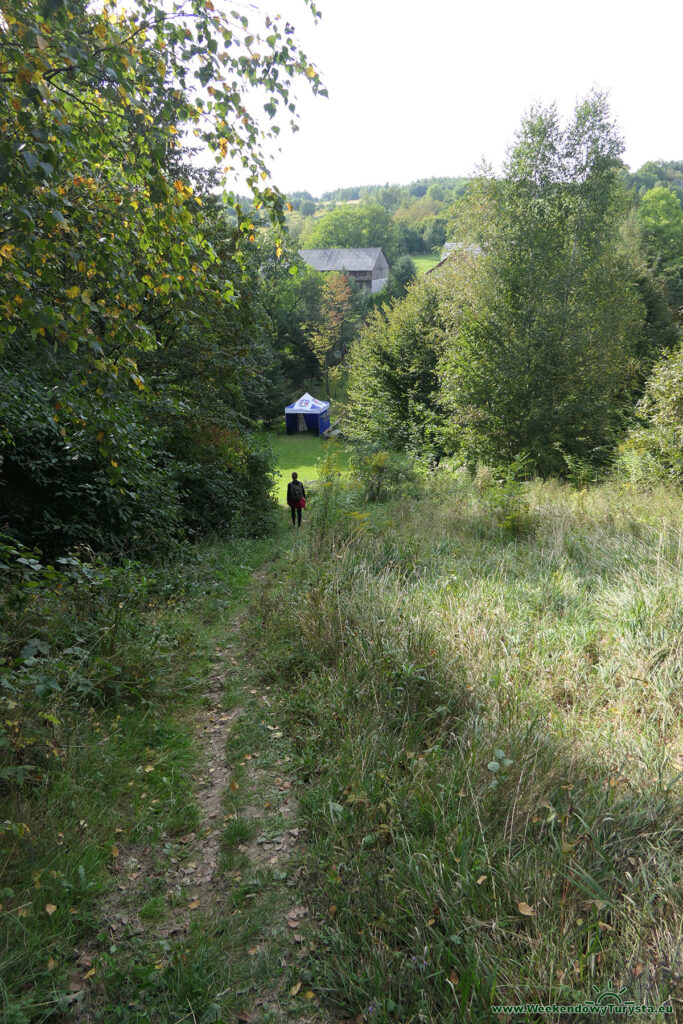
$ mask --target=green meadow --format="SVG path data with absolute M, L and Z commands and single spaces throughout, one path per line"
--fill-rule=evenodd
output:
M 435 266 L 440 261 L 440 256 L 438 256 L 427 254 L 417 254 L 410 257 L 415 265 L 419 276 L 422 275 Z
M 341 442 L 324 440 L 312 433 L 290 434 L 271 434 L 265 435 L 275 454 L 277 463 L 274 492 L 280 505 L 286 505 L 287 484 L 291 479 L 292 472 L 296 471 L 305 486 L 319 478 L 319 463 L 332 450 L 337 456 L 339 469 L 343 475 L 348 475 L 351 447 Z

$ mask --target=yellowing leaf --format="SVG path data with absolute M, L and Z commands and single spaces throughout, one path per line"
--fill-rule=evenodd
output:
M 57 962 L 51 957 L 50 957 L 47 962 L 47 967 L 48 971 L 50 971 L 54 970 L 57 964 Z
M 522 901 L 517 903 L 518 910 L 522 915 L 527 916 L 535 916 L 536 911 L 533 907 Z
M 488 875 L 483 874 L 476 880 L 476 884 L 478 885 L 482 885 L 485 880 L 486 882 L 487 876 Z
M 50 916 L 57 910 L 57 906 L 53 904 L 49 903 L 45 906 L 46 913 Z
M 149 764 L 147 765 L 146 765 L 144 770 L 146 774 L 147 773 L 154 771 L 154 766 L 150 764 Z M 111 464 L 115 465 L 117 464 L 113 463 Z
M 104 40 L 107 34 L 105 25 L 101 22 L 95 26 L 93 31 L 97 35 L 99 39 Z
M 111 847 L 111 853 L 114 858 L 118 858 L 119 854 L 119 850 L 117 845 L 113 844 Z
M 95 968 L 92 968 L 86 972 L 83 976 L 83 979 L 86 980 L 94 976 L 96 972 Z
M 308 65 L 305 70 L 306 76 L 310 79 L 316 78 L 316 72 L 312 65 Z
M 290 995 L 296 996 L 300 990 L 302 985 L 301 980 L 294 985 L 290 989 Z
M 193 899 L 188 905 L 189 910 L 193 910 L 197 909 L 200 905 L 200 899 Z
M 66 294 L 69 299 L 73 299 L 77 298 L 80 293 L 80 289 L 79 286 L 72 286 L 66 290 Z
M 304 993 L 304 997 L 305 999 L 310 1000 L 314 998 L 314 992 L 310 990 L 309 990 Z

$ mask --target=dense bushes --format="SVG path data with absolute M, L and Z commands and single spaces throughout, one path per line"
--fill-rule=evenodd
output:
M 683 349 L 679 348 L 666 354 L 657 365 L 647 385 L 645 394 L 638 407 L 641 421 L 629 434 L 619 451 L 617 462 L 618 469 L 636 482 L 646 483 L 667 479 L 683 485 Z
M 217 530 L 256 533 L 264 528 L 270 506 L 270 453 L 234 421 L 230 430 L 202 428 L 193 409 L 172 396 L 141 393 L 131 382 L 99 381 L 91 376 L 83 384 L 70 366 L 36 368 L 28 357 L 13 350 L 6 353 L 0 376 L 0 453 L 2 464 L 0 504 L 4 529 L 28 547 L 36 546 L 53 555 L 78 545 L 118 554 L 152 554 L 185 537 L 198 537 Z M 87 392 L 103 383 L 109 388 L 93 411 Z

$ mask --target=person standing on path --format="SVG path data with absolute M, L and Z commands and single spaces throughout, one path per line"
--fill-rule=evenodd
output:
M 306 499 L 305 490 L 302 482 L 298 480 L 298 473 L 292 472 L 292 481 L 288 483 L 287 492 L 287 504 L 290 506 L 292 519 L 292 527 L 294 527 L 298 516 L 298 528 L 301 528 L 301 518 L 302 508 L 304 508 Z

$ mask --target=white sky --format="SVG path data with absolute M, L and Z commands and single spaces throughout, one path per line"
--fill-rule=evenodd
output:
M 317 27 L 302 0 L 258 0 L 262 9 L 281 14 L 297 27 L 296 36 L 329 90 L 329 99 L 309 96 L 303 81 L 299 85 L 300 131 L 293 135 L 283 128 L 280 138 L 281 152 L 272 160 L 273 182 L 284 191 L 309 190 L 313 195 L 342 186 L 409 182 L 419 177 L 468 175 L 483 156 L 499 168 L 524 112 L 535 102 L 557 102 L 561 114 L 569 116 L 575 103 L 594 86 L 609 91 L 611 108 L 627 144 L 624 159 L 634 170 L 648 159 L 683 159 L 682 101 L 683 63 L 683 0 L 660 0 L 656 6 L 631 5 L 625 0 L 415 0 L 318 0 L 323 16 Z

